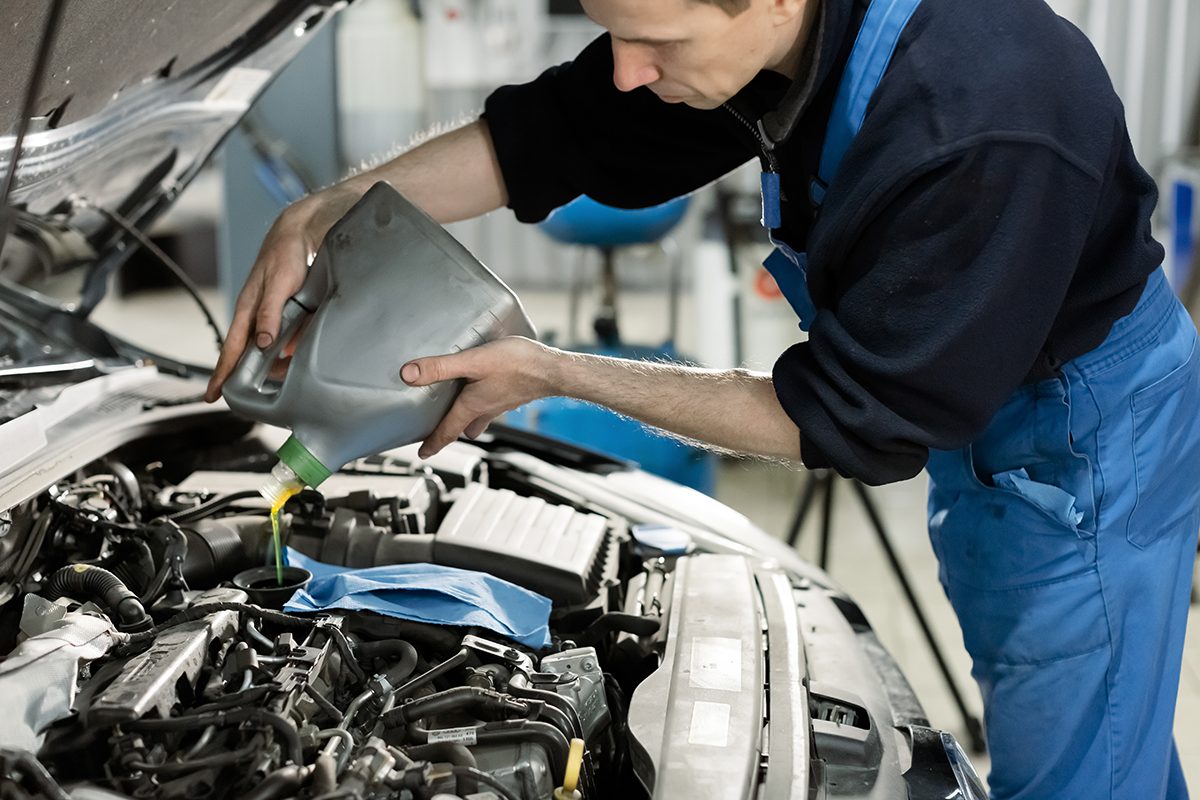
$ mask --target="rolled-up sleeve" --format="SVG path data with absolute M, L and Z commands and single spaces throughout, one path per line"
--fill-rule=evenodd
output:
M 626 93 L 614 86 L 611 41 L 607 33 L 590 44 L 574 61 L 549 69 L 530 83 L 500 87 L 487 98 L 484 111 L 509 197 L 509 206 L 522 222 L 539 222 L 555 209 L 583 193 L 607 205 L 625 208 L 648 207 L 691 192 L 751 159 L 754 151 L 734 129 L 736 123 L 724 109 L 702 110 L 664 102 L 644 87 Z
M 829 307 L 821 307 L 821 287 L 816 287 L 817 312 L 807 341 L 791 346 L 775 363 L 773 377 L 778 399 L 800 430 L 802 459 L 809 468 L 830 468 L 873 485 L 911 478 L 925 466 L 930 449 L 956 449 L 975 439 L 1038 361 L 1075 274 L 1094 214 L 1102 179 L 1047 145 L 1008 140 L 969 148 L 904 182 L 842 247 L 836 266 L 820 270 L 838 285 L 826 293 L 839 299 Z M 814 260 L 823 257 L 818 246 L 810 255 Z

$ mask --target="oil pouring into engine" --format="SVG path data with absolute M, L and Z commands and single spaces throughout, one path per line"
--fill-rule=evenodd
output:
M 270 513 L 277 585 L 284 586 L 282 547 L 279 516 L 288 499 L 299 492 L 299 488 L 290 486 L 280 492 L 276 498 L 267 497 L 272 503 Z
M 223 390 L 231 408 L 253 419 L 290 429 L 293 433 L 277 452 L 279 460 L 259 492 L 271 503 L 277 580 L 283 582 L 278 514 L 288 498 L 306 486 L 315 487 L 351 460 L 425 439 L 448 410 L 462 386 L 448 382 L 429 387 L 410 387 L 400 379 L 400 366 L 418 356 L 459 351 L 508 335 L 537 335 L 515 294 L 440 226 L 385 183 L 378 183 L 329 231 L 301 289 L 284 305 L 280 334 L 266 351 L 249 348 Z M 290 365 L 281 379 L 270 375 L 282 350 L 295 337 L 296 341 Z

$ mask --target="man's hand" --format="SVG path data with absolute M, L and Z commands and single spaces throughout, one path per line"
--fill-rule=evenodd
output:
M 532 401 L 555 393 L 554 366 L 563 353 L 523 337 L 508 337 L 455 354 L 415 359 L 401 369 L 401 378 L 410 386 L 424 386 L 448 380 L 465 380 L 466 384 L 448 413 L 420 447 L 419 457 L 426 458 L 438 452 L 461 435 L 476 439 L 498 415 Z
M 466 385 L 444 419 L 418 450 L 422 458 L 431 456 L 463 434 L 475 439 L 497 415 L 544 396 L 567 396 L 601 405 L 676 435 L 726 451 L 799 461 L 799 431 L 778 402 L 770 376 L 745 370 L 720 371 L 670 364 L 627 360 L 561 351 L 521 337 L 510 337 L 452 355 L 416 359 L 402 367 L 401 376 L 409 385 L 422 386 L 448 380 L 466 380 Z
M 311 261 L 329 229 L 359 200 L 368 186 L 347 182 L 304 198 L 287 208 L 269 230 L 247 280 L 237 299 L 233 319 L 217 364 L 209 382 L 205 397 L 209 403 L 220 397 L 222 386 L 253 339 L 253 345 L 263 349 L 270 346 L 279 333 L 281 313 L 286 302 L 302 285 Z

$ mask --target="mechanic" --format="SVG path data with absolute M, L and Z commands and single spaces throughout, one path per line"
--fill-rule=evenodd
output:
M 1171 732 L 1200 512 L 1200 369 L 1195 330 L 1158 267 L 1165 253 L 1149 232 L 1157 189 L 1133 154 L 1120 103 L 1093 47 L 1042 1 L 873 0 L 582 0 L 587 14 L 608 31 L 573 60 L 524 85 L 503 87 L 490 96 L 481 119 L 291 206 L 271 228 L 243 292 L 207 397 L 212 401 L 248 342 L 266 348 L 278 332 L 280 310 L 328 228 L 377 180 L 387 180 L 443 224 L 509 206 L 523 222 L 536 222 L 583 192 L 608 205 L 643 208 L 695 190 L 755 157 L 763 164 L 764 223 L 778 248 L 767 264 L 809 335 L 780 356 L 771 374 L 697 369 L 568 353 L 518 338 L 404 364 L 401 375 L 412 386 L 465 378 L 459 400 L 420 450 L 426 457 L 461 435 L 477 436 L 496 415 L 539 397 L 565 395 L 604 405 L 669 432 L 729 451 L 794 460 L 880 485 L 930 471 L 930 530 L 944 588 L 957 612 L 985 702 L 994 798 L 1186 798 Z

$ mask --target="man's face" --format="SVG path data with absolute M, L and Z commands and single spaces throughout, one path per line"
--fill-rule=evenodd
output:
M 751 0 L 747 9 L 732 17 L 717 5 L 689 0 L 580 0 L 588 16 L 611 33 L 614 61 L 614 82 L 617 88 L 626 92 L 645 85 L 665 102 L 681 102 L 699 109 L 717 108 L 750 82 L 757 73 L 778 58 L 780 29 L 777 15 L 773 13 L 774 0 Z

